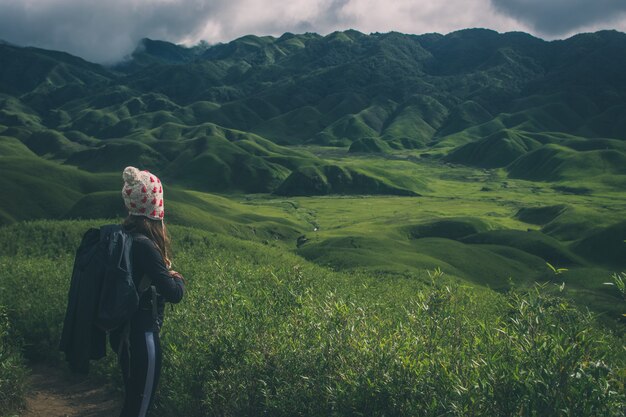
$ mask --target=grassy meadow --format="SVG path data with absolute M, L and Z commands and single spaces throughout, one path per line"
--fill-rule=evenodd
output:
M 218 416 L 368 415 L 455 416 L 565 415 L 620 416 L 626 403 L 623 340 L 598 326 L 593 316 L 550 294 L 550 285 L 499 293 L 474 285 L 469 285 L 436 269 L 403 276 L 374 274 L 361 271 L 333 271 L 307 261 L 279 246 L 244 241 L 220 234 L 179 226 L 170 228 L 175 244 L 175 267 L 188 278 L 188 292 L 184 302 L 168 310 L 162 334 L 165 362 L 155 415 Z M 59 360 L 57 349 L 75 247 L 85 229 L 102 221 L 39 221 L 0 228 L 1 301 L 12 324 L 10 340 L 19 341 L 25 355 L 32 359 Z M 95 365 L 91 372 L 120 383 L 113 352 Z
M 392 158 L 377 156 L 347 156 L 344 150 L 320 149 L 319 156 L 329 160 L 341 160 L 346 166 L 365 167 L 371 172 L 384 174 L 420 194 L 416 197 L 384 196 L 347 196 L 291 197 L 287 200 L 275 196 L 247 195 L 234 199 L 257 210 L 268 206 L 283 209 L 286 217 L 307 223 L 295 252 L 306 259 L 336 270 L 365 271 L 380 275 L 409 275 L 436 268 L 469 284 L 505 291 L 512 287 L 525 287 L 538 281 L 565 284 L 565 293 L 581 305 L 619 320 L 622 310 L 619 292 L 605 284 L 613 274 L 626 268 L 624 257 L 626 231 L 623 221 L 626 210 L 626 195 L 619 189 L 594 183 L 592 193 L 577 194 L 561 184 L 511 179 L 500 169 L 481 169 L 452 165 L 404 154 L 396 155 Z M 548 264 L 563 271 L 556 275 Z M 287 242 L 288 249 L 293 249 L 294 242 Z M 319 149 L 308 149 L 314 153 Z

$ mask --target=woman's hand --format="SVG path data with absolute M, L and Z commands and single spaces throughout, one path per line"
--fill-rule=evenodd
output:
M 179 272 L 172 270 L 168 272 L 172 278 L 181 280 L 181 281 L 185 282 L 184 278 Z

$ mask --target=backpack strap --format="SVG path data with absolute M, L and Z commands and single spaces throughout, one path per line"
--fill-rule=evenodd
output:
M 151 285 L 151 281 L 147 275 L 144 275 L 140 281 L 137 288 L 140 298 L 146 291 L 151 290 L 151 304 L 153 324 L 154 323 L 156 327 L 158 324 L 158 309 L 157 300 L 158 294 L 155 286 Z M 153 243 L 148 237 L 143 234 L 139 233 L 133 233 L 133 240 L 146 240 Z
M 144 274 L 141 279 L 138 286 L 137 290 L 140 295 L 148 289 L 151 285 L 151 281 L 148 276 Z
M 158 314 L 157 297 L 157 293 L 155 285 L 151 285 L 151 281 L 145 273 L 139 284 L 138 291 L 140 297 L 147 291 L 151 291 L 151 300 L 152 318 L 154 323 L 158 323 Z
M 158 325 L 158 319 L 157 298 L 157 294 L 156 287 L 152 285 L 150 288 L 151 292 L 152 306 L 152 314 L 153 322 L 157 327 Z
M 148 276 L 144 275 L 141 280 L 137 289 L 140 297 L 142 296 L 145 291 L 150 290 L 151 292 L 152 316 L 154 323 L 158 322 L 157 294 L 156 287 L 152 285 L 150 280 Z M 152 242 L 148 237 L 140 233 L 133 233 L 133 239 L 140 240 L 147 240 Z
M 122 331 L 120 335 L 120 340 L 117 351 L 117 355 L 120 365 L 122 365 L 123 356 L 122 355 L 123 350 L 127 351 L 126 352 L 126 364 L 127 373 L 126 377 L 130 378 L 130 325 L 130 321 L 128 321 L 123 327 Z M 124 366 L 119 366 L 123 369 L 124 369 Z

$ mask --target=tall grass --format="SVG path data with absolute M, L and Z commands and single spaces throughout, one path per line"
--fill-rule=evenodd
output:
M 213 416 L 358 416 L 622 416 L 626 406 L 623 371 L 626 360 L 620 340 L 598 326 L 590 314 L 575 309 L 564 300 L 548 295 L 544 287 L 501 295 L 489 291 L 465 287 L 439 273 L 408 278 L 331 272 L 277 249 L 174 226 L 175 265 L 188 279 L 188 294 L 181 304 L 168 311 L 162 335 L 165 363 L 156 405 L 156 415 Z M 58 341 L 73 253 L 56 243 L 31 248 L 14 238 L 12 246 L 21 256 L 0 258 L 0 282 L 13 291 L 0 293 L 0 304 L 5 304 L 15 329 L 25 339 L 28 355 L 48 356 Z M 49 242 L 61 242 L 52 236 L 64 228 L 69 237 L 86 225 L 64 221 L 49 228 Z M 108 361 L 98 371 L 116 377 L 113 361 Z M 34 234 L 47 229 L 45 224 L 22 225 Z
M 5 416 L 22 406 L 26 387 L 26 369 L 24 361 L 11 330 L 5 307 L 0 305 L 0 416 Z

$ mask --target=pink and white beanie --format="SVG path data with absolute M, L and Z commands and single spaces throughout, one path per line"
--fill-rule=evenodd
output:
M 122 194 L 126 207 L 131 215 L 135 215 L 144 216 L 156 220 L 160 220 L 164 218 L 163 190 L 161 182 L 158 177 L 145 170 L 141 171 L 135 167 L 129 166 L 124 169 L 123 174 L 124 185 L 122 190 Z

